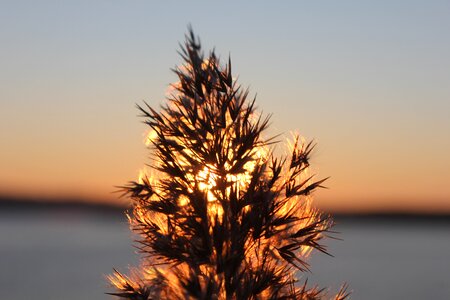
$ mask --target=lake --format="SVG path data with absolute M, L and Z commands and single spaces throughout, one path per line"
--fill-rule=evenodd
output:
M 96 212 L 67 210 L 8 211 L 0 210 L 0 299 L 68 300 L 75 299 L 116 299 L 104 293 L 112 290 L 105 279 L 105 275 L 111 273 L 113 267 L 126 273 L 128 267 L 138 264 L 138 257 L 132 245 L 132 237 L 124 217 Z M 330 240 L 327 244 L 334 258 L 315 252 L 310 261 L 312 273 L 307 273 L 308 283 L 331 288 L 331 292 L 336 292 L 342 283 L 347 282 L 353 292 L 350 299 L 450 299 L 450 222 L 399 220 L 395 221 L 383 219 L 358 220 L 343 218 L 334 229 L 341 233 L 337 236 L 343 240 Z

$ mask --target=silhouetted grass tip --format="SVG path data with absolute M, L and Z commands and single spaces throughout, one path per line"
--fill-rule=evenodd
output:
M 133 181 L 122 187 L 123 192 L 132 199 L 133 206 L 128 215 L 131 229 L 141 237 L 135 242 L 142 255 L 141 265 L 126 276 L 116 271 L 108 277 L 117 290 L 109 294 L 126 299 L 318 299 L 328 297 L 325 289 L 308 285 L 306 280 L 299 281 L 296 276 L 309 270 L 307 257 L 312 250 L 328 253 L 320 240 L 326 236 L 333 223 L 330 216 L 322 214 L 311 206 L 311 193 L 322 186 L 325 179 L 314 180 L 308 173 L 310 155 L 314 147 L 313 143 L 304 142 L 298 137 L 294 140 L 290 157 L 276 157 L 273 153 L 274 138 L 263 138 L 269 123 L 269 116 L 263 116 L 255 110 L 255 98 L 250 99 L 248 89 L 243 89 L 232 75 L 230 58 L 223 66 L 213 50 L 205 57 L 198 39 L 190 28 L 180 52 L 184 63 L 172 71 L 178 76 L 178 81 L 172 85 L 166 103 L 157 110 L 146 104 L 138 107 L 149 129 L 148 140 L 151 156 L 151 169 L 141 173 L 137 181 Z M 345 285 L 333 299 L 345 299 L 348 295 Z

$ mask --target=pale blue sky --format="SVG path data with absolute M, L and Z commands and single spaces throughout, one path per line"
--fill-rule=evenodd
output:
M 258 105 L 265 113 L 272 113 L 272 133 L 296 131 L 319 142 L 312 166 L 322 177 L 331 176 L 330 189 L 316 194 L 319 205 L 337 209 L 450 209 L 450 1 L 302 1 L 266 2 L 256 1 L 198 2 L 98 1 L 0 1 L 0 148 L 0 193 L 26 193 L 47 195 L 107 198 L 112 188 L 134 178 L 146 159 L 146 151 L 142 143 L 145 128 L 136 117 L 135 103 L 144 100 L 155 106 L 163 101 L 167 85 L 176 79 L 169 69 L 180 62 L 176 51 L 190 22 L 206 48 L 215 47 L 218 54 L 225 58 L 231 53 L 234 70 L 242 84 L 258 95 Z

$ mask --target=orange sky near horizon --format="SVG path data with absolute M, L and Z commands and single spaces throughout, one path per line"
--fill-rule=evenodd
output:
M 215 46 L 217 53 L 224 57 L 231 53 L 234 72 L 243 87 L 250 86 L 251 95 L 257 94 L 258 109 L 273 116 L 267 136 L 294 131 L 318 143 L 312 158 L 312 170 L 319 178 L 331 176 L 326 188 L 315 193 L 316 204 L 327 210 L 343 212 L 381 211 L 412 212 L 450 212 L 450 38 L 450 4 L 437 2 L 425 6 L 409 1 L 370 3 L 328 3 L 288 4 L 264 3 L 258 6 L 243 3 L 235 14 L 205 15 L 203 10 L 181 2 L 174 5 L 142 3 L 85 3 L 56 5 L 44 0 L 34 8 L 15 3 L 0 5 L 0 37 L 3 45 L 0 51 L 0 196 L 123 202 L 117 199 L 116 187 L 137 178 L 140 169 L 149 161 L 144 139 L 147 130 L 134 105 L 146 100 L 153 108 L 163 103 L 168 84 L 176 79 L 169 69 L 182 61 L 175 52 L 186 31 L 186 24 L 191 23 L 207 50 Z M 218 11 L 227 11 L 227 4 L 210 4 Z

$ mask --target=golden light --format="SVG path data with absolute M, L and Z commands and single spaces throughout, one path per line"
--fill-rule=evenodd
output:
M 198 189 L 206 193 L 208 201 L 208 210 L 210 221 L 215 222 L 216 215 L 222 222 L 223 208 L 215 195 L 214 190 L 217 186 L 217 180 L 219 176 L 216 171 L 218 166 L 206 165 L 196 174 L 187 174 L 193 183 L 198 183 Z M 225 189 L 228 196 L 234 188 L 239 195 L 240 190 L 246 190 L 252 177 L 251 175 L 260 161 L 268 159 L 271 149 L 267 146 L 263 145 L 255 148 L 252 159 L 244 165 L 245 172 L 236 174 L 225 173 L 226 181 L 231 184 Z M 303 220 L 297 227 L 304 227 L 309 225 L 311 221 L 318 217 L 318 212 L 312 207 L 312 198 L 308 196 L 301 198 L 297 196 L 287 201 L 280 209 L 278 213 L 280 215 L 286 214 L 289 211 L 296 211 L 298 218 Z M 144 178 L 153 183 L 165 177 L 166 175 L 146 167 L 139 171 L 138 182 L 143 183 Z M 286 153 L 291 153 L 298 144 L 302 145 L 306 145 L 306 140 L 296 133 L 291 133 L 291 138 L 286 138 L 284 148 Z M 151 147 L 152 143 L 157 139 L 157 132 L 151 129 L 147 134 L 144 143 L 147 147 Z M 309 173 L 310 167 L 304 168 L 299 176 L 307 184 L 311 183 L 311 178 Z M 156 221 L 163 230 L 166 226 L 161 215 L 157 213 L 152 213 L 151 219 Z M 299 249 L 302 257 L 305 259 L 309 256 L 313 248 L 309 246 L 303 246 Z M 189 198 L 182 194 L 178 200 L 181 206 L 185 206 L 189 205 Z M 264 243 L 273 244 L 274 251 L 274 255 L 276 255 L 275 245 L 279 245 L 281 238 L 275 244 L 273 240 L 264 240 Z M 185 159 L 181 158 L 177 161 L 181 166 L 185 167 L 190 165 Z M 287 168 L 283 169 L 282 177 L 287 180 L 289 173 Z M 138 211 L 138 219 L 143 219 L 148 218 L 148 216 Z M 248 244 L 249 252 L 253 250 L 254 245 Z M 185 151 L 190 154 L 189 145 L 185 145 L 186 147 Z M 156 192 L 162 192 L 158 189 L 158 185 L 154 185 Z M 232 167 L 229 165 L 225 166 L 228 171 Z M 226 138 L 233 139 L 232 133 Z M 257 116 L 252 116 L 251 119 L 256 120 Z M 184 141 L 178 140 L 179 143 L 184 144 Z M 191 193 L 194 187 L 189 189 Z M 306 216 L 312 216 L 312 218 L 306 218 Z

